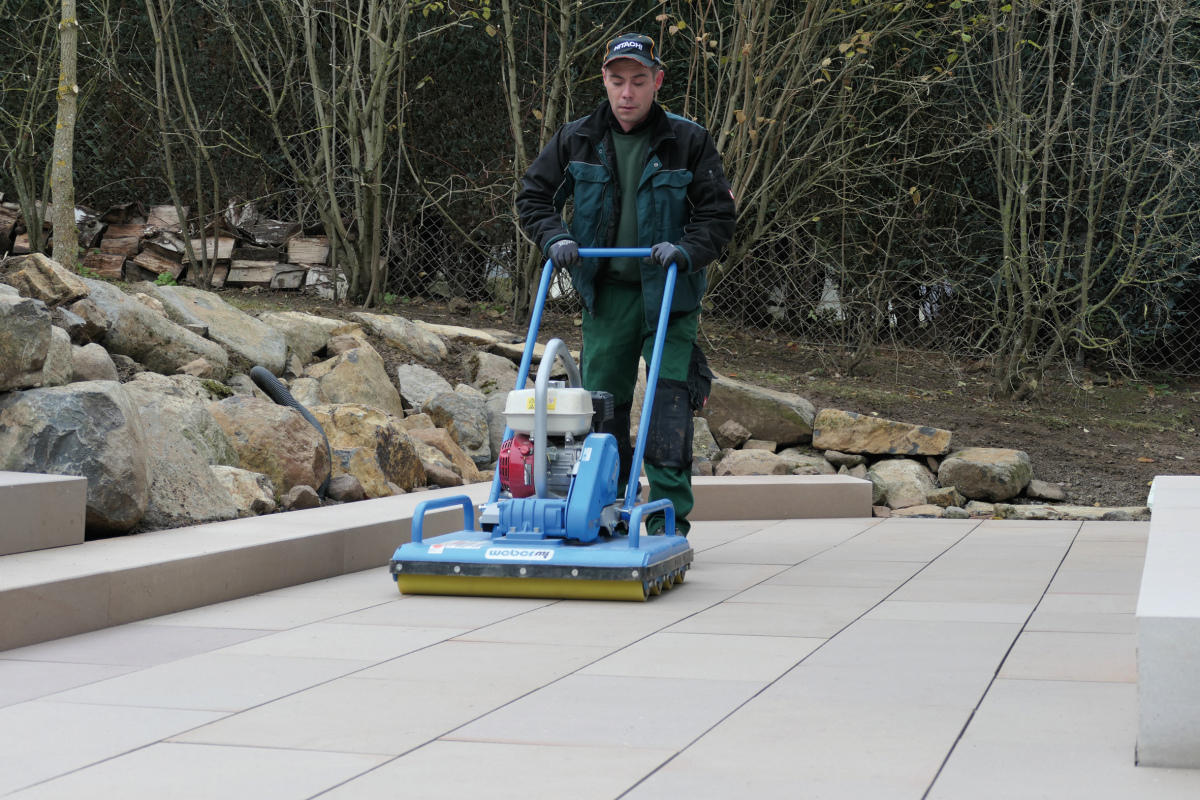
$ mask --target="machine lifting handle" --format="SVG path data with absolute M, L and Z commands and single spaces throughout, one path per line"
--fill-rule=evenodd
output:
M 642 518 L 645 514 L 664 509 L 665 517 L 665 525 L 662 531 L 668 535 L 675 535 L 675 514 L 672 502 L 668 499 L 660 499 L 640 505 L 634 508 L 630 516 L 628 533 L 630 549 L 635 549 L 639 547 L 640 535 L 640 529 Z
M 474 530 L 474 511 L 471 499 L 465 495 L 458 495 L 449 497 L 423 501 L 416 508 L 411 525 L 411 541 L 416 544 L 421 544 L 423 540 L 423 517 L 427 511 L 459 505 L 463 508 L 464 523 L 463 530 Z

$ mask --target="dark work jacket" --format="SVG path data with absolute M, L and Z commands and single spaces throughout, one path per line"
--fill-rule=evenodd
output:
M 705 268 L 720 255 L 732 237 L 736 213 L 734 199 L 718 153 L 708 132 L 697 123 L 666 112 L 656 102 L 647 121 L 651 128 L 647 157 L 637 193 L 638 246 L 646 248 L 668 241 L 684 252 L 688 263 L 681 263 L 670 313 L 681 314 L 697 309 L 706 289 Z M 562 126 L 524 174 L 516 205 L 523 230 L 545 255 L 556 241 L 573 238 L 581 247 L 613 247 L 621 208 L 620 188 L 614 157 L 609 103 L 605 100 L 592 115 Z M 643 265 L 641 277 L 647 322 L 651 328 L 656 327 L 665 281 L 664 269 L 657 265 Z M 594 314 L 595 283 L 604 266 L 599 259 L 589 258 L 570 270 L 573 284 L 588 312 Z M 568 198 L 573 198 L 574 208 L 569 230 L 561 213 Z

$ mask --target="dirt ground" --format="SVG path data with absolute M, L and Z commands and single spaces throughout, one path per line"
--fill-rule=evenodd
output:
M 1200 377 L 1122 376 L 1115 374 L 1049 375 L 1034 395 L 1023 401 L 993 399 L 988 375 L 977 362 L 955 361 L 935 354 L 884 351 L 860 364 L 855 375 L 842 374 L 843 355 L 835 348 L 802 345 L 769 335 L 727 329 L 706 320 L 699 341 L 717 375 L 803 396 L 819 408 L 830 407 L 951 430 L 953 447 L 978 446 L 1016 448 L 1029 453 L 1035 477 L 1064 486 L 1071 504 L 1111 506 L 1144 505 L 1150 481 L 1159 474 L 1200 474 Z M 524 334 L 525 324 L 516 325 L 497 308 L 458 303 L 452 311 L 446 302 L 419 299 L 372 310 L 437 323 L 479 328 L 496 328 Z M 346 317 L 356 309 L 292 292 L 224 291 L 224 299 L 246 310 L 297 310 Z M 559 336 L 574 350 L 581 346 L 579 330 L 571 316 L 546 312 L 538 341 Z M 439 371 L 453 383 L 466 380 L 461 361 L 470 349 L 453 345 L 451 358 Z M 390 370 L 403 361 L 381 346 Z

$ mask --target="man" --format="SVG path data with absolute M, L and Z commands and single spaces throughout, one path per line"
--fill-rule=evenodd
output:
M 623 484 L 631 467 L 630 414 L 640 357 L 649 363 L 665 284 L 665 269 L 674 261 L 678 271 L 645 455 L 651 500 L 670 498 L 675 508 L 677 532 L 686 536 L 693 502 L 691 483 L 693 412 L 703 406 L 712 376 L 695 342 L 701 302 L 706 286 L 705 269 L 732 239 L 736 206 L 719 155 L 708 132 L 697 123 L 666 112 L 654 99 L 665 75 L 652 38 L 631 33 L 608 42 L 601 71 L 608 98 L 589 116 L 562 126 L 523 177 L 516 205 L 524 231 L 556 267 L 567 267 L 584 306 L 582 376 L 586 389 L 612 393 L 617 414 L 610 431 L 618 438 Z M 582 259 L 580 247 L 651 247 L 653 255 L 646 259 Z M 646 523 L 649 533 L 662 533 L 664 517 L 657 513 Z M 573 199 L 573 214 L 569 229 L 561 214 L 567 198 Z

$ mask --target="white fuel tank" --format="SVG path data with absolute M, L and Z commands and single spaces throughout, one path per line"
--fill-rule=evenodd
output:
M 547 391 L 547 434 L 561 436 L 569 433 L 574 436 L 584 435 L 591 429 L 593 410 L 590 391 L 582 388 L 561 388 L 549 387 Z M 511 391 L 506 401 L 505 414 L 507 424 L 513 431 L 529 435 L 533 434 L 535 413 L 535 389 L 523 389 Z

